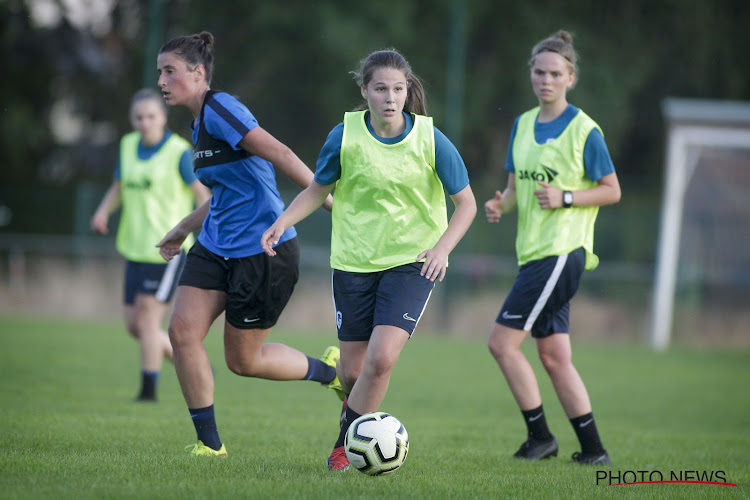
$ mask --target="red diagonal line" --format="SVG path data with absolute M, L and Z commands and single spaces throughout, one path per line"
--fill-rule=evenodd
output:
M 739 485 L 732 483 L 722 482 L 700 481 L 650 481 L 640 482 L 620 483 L 605 485 L 605 487 L 612 486 L 628 485 L 651 484 L 673 483 L 690 484 L 707 484 L 714 485 L 731 486 L 736 487 Z

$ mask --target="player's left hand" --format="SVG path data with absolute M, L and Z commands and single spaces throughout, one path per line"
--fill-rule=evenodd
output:
M 538 181 L 538 184 L 543 187 L 534 191 L 534 195 L 536 196 L 539 205 L 541 209 L 559 208 L 563 206 L 563 195 L 562 190 L 552 186 L 546 182 L 542 181 Z
M 446 273 L 448 257 L 448 253 L 435 247 L 422 253 L 416 258 L 417 262 L 424 260 L 423 266 L 420 274 L 431 281 L 439 280 L 437 281 L 442 281 Z

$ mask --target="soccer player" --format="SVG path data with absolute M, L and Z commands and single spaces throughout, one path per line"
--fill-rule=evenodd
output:
M 272 246 L 285 237 L 290 228 L 320 206 L 335 186 L 332 220 L 331 255 L 333 297 L 341 352 L 339 374 L 346 397 L 342 410 L 340 432 L 328 461 L 329 470 L 346 470 L 349 466 L 342 443 L 350 423 L 363 414 L 377 410 L 385 396 L 393 369 L 403 347 L 416 328 L 437 280 L 442 281 L 446 273 L 449 255 L 468 229 L 476 214 L 476 204 L 464 162 L 453 144 L 435 127 L 427 113 L 423 85 L 402 55 L 393 49 L 373 52 L 362 61 L 355 77 L 365 103 L 354 112 L 345 113 L 343 121 L 330 132 L 319 156 L 314 180 L 263 235 L 262 244 L 269 256 L 279 254 Z M 448 223 L 444 189 L 455 203 L 455 211 Z
M 172 350 L 167 333 L 162 329 L 162 323 L 184 262 L 185 251 L 192 242 L 192 236 L 185 239 L 177 258 L 166 264 L 155 245 L 165 233 L 194 208 L 194 203 L 200 205 L 210 197 L 210 191 L 196 179 L 192 169 L 192 152 L 188 142 L 167 129 L 167 109 L 160 94 L 153 89 L 142 89 L 135 94 L 130 105 L 130 118 L 134 131 L 127 134 L 120 141 L 119 158 L 113 181 L 92 218 L 90 224 L 92 231 L 107 235 L 109 217 L 118 208 L 122 207 L 116 242 L 118 251 L 126 258 L 124 286 L 124 314 L 127 331 L 139 341 L 141 361 L 141 390 L 135 400 L 149 402 L 157 401 L 156 391 L 163 358 L 172 359 Z
M 489 340 L 489 349 L 499 365 L 520 408 L 528 430 L 527 439 L 513 456 L 524 459 L 542 459 L 558 455 L 558 444 L 547 425 L 537 381 L 532 367 L 519 348 L 529 331 L 537 343 L 538 354 L 580 442 L 582 450 L 573 454 L 574 462 L 586 464 L 610 464 L 610 458 L 601 441 L 585 386 L 571 360 L 571 346 L 569 334 L 569 302 L 577 290 L 583 271 L 594 269 L 599 261 L 593 250 L 594 223 L 600 206 L 619 202 L 621 193 L 618 179 L 599 126 L 581 110 L 567 102 L 566 95 L 577 81 L 577 55 L 568 32 L 561 30 L 533 46 L 529 63 L 532 87 L 539 105 L 516 118 L 511 135 L 506 165 L 509 175 L 507 187 L 485 203 L 486 218 L 491 223 L 497 223 L 502 214 L 518 209 L 517 257 L 520 268 L 517 278 L 498 315 Z
M 189 252 L 176 294 L 169 330 L 178 378 L 199 440 L 185 449 L 194 455 L 226 456 L 226 449 L 218 434 L 213 403 L 214 381 L 211 367 L 203 342 L 214 320 L 225 311 L 224 334 L 225 358 L 230 370 L 238 375 L 274 380 L 312 380 L 337 391 L 343 399 L 335 368 L 340 351 L 335 345 L 326 350 L 322 359 L 314 359 L 284 344 L 264 342 L 291 296 L 298 277 L 299 247 L 293 227 L 278 243 L 276 258 L 270 259 L 259 245 L 262 232 L 282 213 L 284 205 L 276 186 L 274 166 L 302 188 L 313 180 L 313 173 L 292 151 L 262 128 L 248 108 L 231 95 L 210 88 L 214 61 L 214 36 L 205 31 L 198 34 L 173 38 L 161 48 L 157 59 L 158 83 L 167 105 L 186 107 L 193 115 L 192 129 L 194 169 L 199 180 L 212 189 L 211 199 L 182 220 L 158 243 L 163 257 L 168 260 L 177 254 L 186 237 L 202 225 L 198 240 Z M 332 198 L 325 200 L 326 209 L 330 209 Z

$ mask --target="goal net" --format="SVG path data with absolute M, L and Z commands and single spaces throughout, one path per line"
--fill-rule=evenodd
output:
M 665 99 L 663 106 L 667 127 L 666 165 L 650 331 L 650 343 L 654 349 L 666 349 L 673 333 L 680 338 L 701 338 L 745 342 L 750 341 L 750 103 L 680 99 Z

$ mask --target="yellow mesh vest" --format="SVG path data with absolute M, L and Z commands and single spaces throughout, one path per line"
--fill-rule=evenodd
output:
M 578 191 L 591 188 L 597 184 L 586 176 L 583 158 L 583 152 L 586 140 L 592 129 L 599 127 L 590 117 L 580 110 L 559 137 L 552 141 L 541 145 L 534 139 L 534 127 L 539 111 L 538 107 L 523 114 L 519 119 L 512 150 L 516 181 L 516 189 L 519 213 L 518 232 L 516 242 L 516 248 L 519 265 L 546 257 L 562 255 L 581 247 L 586 251 L 586 270 L 594 269 L 598 264 L 598 258 L 593 252 L 594 226 L 599 207 L 578 207 L 550 209 L 541 209 L 533 192 L 540 187 L 538 181 L 544 181 L 562 190 Z
M 148 161 L 138 160 L 137 151 L 140 136 L 139 132 L 131 132 L 123 137 L 120 144 L 120 175 L 122 198 L 122 210 L 116 243 L 118 251 L 128 260 L 146 263 L 166 263 L 155 246 L 170 230 L 194 208 L 192 189 L 184 183 L 179 171 L 179 161 L 185 150 L 191 148 L 189 143 L 174 133 Z M 182 247 L 188 249 L 193 243 L 193 236 L 189 235 Z
M 433 123 L 430 117 L 414 115 L 414 127 L 401 142 L 391 145 L 383 144 L 370 134 L 365 123 L 365 111 L 345 113 L 341 153 L 341 177 L 335 186 L 332 221 L 331 268 L 353 272 L 374 272 L 414 262 L 422 251 L 432 248 L 447 229 L 447 212 L 443 187 L 435 171 L 435 144 Z

